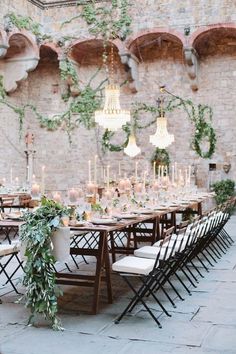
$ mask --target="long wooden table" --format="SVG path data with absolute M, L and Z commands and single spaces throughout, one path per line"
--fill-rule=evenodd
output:
M 155 211 L 150 214 L 140 215 L 133 219 L 124 219 L 119 221 L 113 225 L 91 225 L 76 227 L 72 226 L 70 230 L 78 234 L 72 242 L 70 253 L 72 257 L 79 255 L 84 256 L 92 256 L 96 257 L 96 267 L 95 274 L 91 275 L 72 273 L 68 273 L 60 272 L 56 273 L 57 282 L 58 284 L 78 286 L 93 287 L 94 291 L 93 294 L 92 313 L 96 314 L 98 310 L 100 289 L 102 280 L 106 282 L 108 303 L 112 303 L 112 290 L 110 266 L 109 251 L 109 247 L 112 255 L 112 261 L 115 262 L 115 253 L 133 253 L 134 247 L 128 247 L 128 251 L 126 247 L 115 247 L 114 242 L 114 233 L 122 233 L 126 232 L 129 236 L 132 232 L 136 234 L 142 232 L 147 233 L 146 238 L 144 235 L 144 240 L 148 241 L 152 244 L 160 238 L 160 224 L 161 218 L 167 214 L 171 214 L 171 218 L 173 226 L 176 226 L 176 212 L 187 209 L 185 208 L 196 206 L 197 212 L 201 213 L 202 211 L 201 205 L 202 201 L 192 202 L 187 205 L 177 206 Z M 152 229 L 140 229 L 138 226 L 142 223 L 152 223 L 153 227 Z M 80 241 L 82 238 L 85 243 L 80 247 Z M 87 236 L 88 238 L 86 242 L 84 240 Z

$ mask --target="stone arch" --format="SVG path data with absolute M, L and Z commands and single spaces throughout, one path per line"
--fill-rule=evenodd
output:
M 137 51 L 135 51 L 135 47 L 141 45 L 146 42 L 146 43 L 151 40 L 155 41 L 158 43 L 161 39 L 166 40 L 167 40 L 173 43 L 177 43 L 181 48 L 184 46 L 185 42 L 185 37 L 179 32 L 173 29 L 163 27 L 161 28 L 154 28 L 146 30 L 141 31 L 129 37 L 126 42 L 128 48 L 132 53 L 137 55 Z
M 192 47 L 197 51 L 200 56 L 205 54 L 203 48 L 207 46 L 207 47 L 213 42 L 216 44 L 223 40 L 226 40 L 228 38 L 234 38 L 236 42 L 236 24 L 232 23 L 223 23 L 221 24 L 215 24 L 202 27 L 201 27 L 192 34 L 188 42 L 190 47 Z M 225 41 L 225 45 L 227 45 L 226 41 Z

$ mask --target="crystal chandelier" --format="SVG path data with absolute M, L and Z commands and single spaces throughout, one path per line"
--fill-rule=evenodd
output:
M 156 131 L 154 135 L 150 135 L 150 143 L 151 143 L 155 146 L 161 149 L 165 149 L 168 146 L 173 142 L 174 142 L 174 135 L 169 133 L 167 129 L 167 120 L 163 113 L 163 109 L 162 106 L 163 102 L 163 98 L 157 100 L 160 111 L 160 116 L 156 118 L 158 119 L 156 121 L 157 127 Z
M 104 128 L 112 131 L 116 131 L 128 122 L 130 121 L 130 111 L 121 109 L 120 102 L 120 87 L 113 83 L 114 63 L 113 44 L 111 47 L 111 73 L 109 83 L 105 88 L 105 97 L 104 108 L 101 110 L 95 111 L 95 122 Z
M 124 150 L 125 154 L 131 157 L 135 157 L 137 155 L 141 152 L 141 149 L 137 146 L 136 141 L 135 135 L 132 132 L 129 137 L 129 140 L 127 145 L 125 149 Z

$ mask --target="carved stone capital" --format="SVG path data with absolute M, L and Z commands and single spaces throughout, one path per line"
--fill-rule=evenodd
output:
M 127 72 L 129 76 L 128 78 L 130 82 L 130 87 L 132 91 L 133 92 L 137 92 L 139 89 L 139 75 L 138 68 L 139 62 L 136 56 L 133 54 L 129 52 L 125 52 L 121 53 L 119 52 L 122 64 L 124 65 Z
M 28 72 L 33 71 L 37 67 L 39 59 L 39 50 L 36 41 L 35 37 L 29 34 L 25 31 L 14 31 L 16 32 L 11 32 L 9 36 L 5 35 L 1 32 L 0 40 L 2 40 L 2 44 L 0 44 L 0 73 L 3 77 L 3 84 L 6 92 L 12 92 L 16 90 L 19 82 L 26 79 L 28 76 Z M 3 38 L 5 41 L 4 43 Z
M 183 51 L 184 53 L 185 62 L 186 62 L 187 73 L 191 81 L 191 87 L 194 91 L 198 90 L 198 54 L 196 50 L 192 47 L 184 47 Z

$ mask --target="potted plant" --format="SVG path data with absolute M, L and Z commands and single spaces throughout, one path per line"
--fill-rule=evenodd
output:
M 36 314 L 41 314 L 47 319 L 51 321 L 53 329 L 60 329 L 60 322 L 56 315 L 57 313 L 57 298 L 61 293 L 56 284 L 54 265 L 56 263 L 55 252 L 55 248 L 58 249 L 59 238 L 61 235 L 64 246 L 67 233 L 67 243 L 69 246 L 70 233 L 68 227 L 63 229 L 62 218 L 69 215 L 70 209 L 44 197 L 41 206 L 32 213 L 30 212 L 25 213 L 23 218 L 25 222 L 21 227 L 20 234 L 20 238 L 25 247 L 25 253 L 26 261 L 24 269 L 25 273 L 23 279 L 23 284 L 26 288 L 26 307 L 30 308 L 32 314 L 28 322 L 32 322 Z M 57 244 L 53 246 L 52 240 L 56 240 Z M 54 232 L 59 230 L 59 233 Z M 69 249 L 66 251 L 69 253 Z
M 224 180 L 216 182 L 211 186 L 216 195 L 215 196 L 216 203 L 219 205 L 227 201 L 227 199 L 235 194 L 235 183 L 233 180 L 227 179 L 225 180 Z

